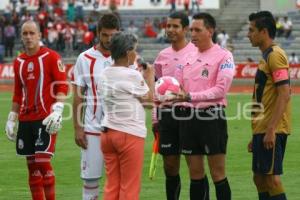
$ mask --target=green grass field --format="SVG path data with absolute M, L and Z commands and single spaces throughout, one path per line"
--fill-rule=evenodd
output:
M 236 115 L 237 111 L 251 99 L 250 95 L 231 95 L 229 98 L 229 105 L 227 109 L 227 116 L 231 118 L 237 118 L 228 122 L 229 132 L 228 154 L 227 161 L 227 173 L 231 185 L 233 200 L 254 200 L 258 198 L 252 181 L 251 162 L 251 155 L 247 152 L 246 147 L 251 136 L 250 125 L 250 121 L 245 119 L 243 116 Z M 5 125 L 11 102 L 11 94 L 2 92 L 0 94 L 0 129 L 2 133 L 0 137 L 0 200 L 24 200 L 31 199 L 27 182 L 27 171 L 24 158 L 16 156 L 14 143 L 9 142 L 6 138 L 4 131 Z M 69 120 L 64 122 L 62 131 L 59 133 L 55 156 L 53 162 L 56 174 L 56 188 L 58 200 L 81 200 L 81 181 L 79 177 L 80 171 L 79 165 L 80 153 L 79 149 L 74 142 L 72 122 Z M 299 121 L 300 107 L 300 96 L 292 96 L 293 110 L 293 129 L 292 134 L 289 138 L 286 152 L 283 181 L 287 194 L 289 200 L 300 200 L 300 191 L 297 189 L 300 184 L 300 150 L 299 146 L 300 142 L 300 125 Z M 153 137 L 149 131 L 145 148 L 145 158 L 142 185 L 142 189 L 140 197 L 141 200 L 161 200 L 165 199 L 164 186 L 164 177 L 162 167 L 162 158 L 159 159 L 155 180 L 149 180 L 148 173 Z M 182 181 L 181 200 L 189 200 L 189 182 L 188 173 L 184 159 L 182 159 L 181 177 Z M 210 188 L 212 200 L 216 199 L 214 193 L 214 187 L 211 182 Z M 65 114 L 69 114 L 71 109 L 65 108 Z M 151 126 L 149 119 L 147 125 Z M 103 179 L 101 184 L 103 185 Z

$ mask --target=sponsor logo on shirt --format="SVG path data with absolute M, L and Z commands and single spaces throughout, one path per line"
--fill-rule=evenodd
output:
M 221 64 L 221 70 L 228 69 L 233 69 L 234 68 L 234 64 L 231 59 L 228 59 L 224 62 L 226 63 Z
M 29 73 L 27 77 L 27 80 L 31 80 L 35 79 L 35 77 L 33 73 Z

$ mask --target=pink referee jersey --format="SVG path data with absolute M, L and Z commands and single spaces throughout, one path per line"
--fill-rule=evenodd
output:
M 163 76 L 170 76 L 174 77 L 176 68 L 181 67 L 186 63 L 186 59 L 192 52 L 196 52 L 198 50 L 197 49 L 194 44 L 190 42 L 182 49 L 178 51 L 176 51 L 171 47 L 169 47 L 161 51 L 158 55 L 155 61 L 154 60 L 155 74 L 156 78 L 159 78 Z
M 186 62 L 187 57 L 194 52 L 197 52 L 198 50 L 196 46 L 193 43 L 189 42 L 185 47 L 178 51 L 175 51 L 171 46 L 162 50 L 158 55 L 155 61 L 154 60 L 155 75 L 157 79 L 163 76 L 168 76 L 175 77 L 175 73 L 176 69 L 182 67 Z M 153 109 L 152 114 L 152 121 L 153 123 L 157 123 L 156 110 L 157 109 Z
M 233 58 L 231 53 L 227 50 L 222 48 L 218 45 L 214 44 L 211 48 L 203 52 L 197 52 L 187 58 L 184 66 L 178 66 L 175 73 L 175 76 L 183 87 L 185 91 L 190 93 L 191 97 L 191 103 L 184 103 L 185 106 L 200 108 L 205 108 L 210 106 L 221 105 L 226 106 L 227 104 L 226 95 L 231 85 L 235 71 L 235 66 Z

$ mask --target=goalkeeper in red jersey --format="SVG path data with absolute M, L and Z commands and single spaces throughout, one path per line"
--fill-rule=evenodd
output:
M 29 184 L 33 200 L 55 200 L 55 176 L 50 161 L 54 153 L 57 131 L 61 128 L 64 103 L 63 103 L 68 91 L 68 86 L 66 82 L 66 75 L 65 68 L 58 53 L 52 50 L 40 45 L 41 34 L 38 24 L 33 21 L 27 21 L 22 25 L 21 32 L 21 39 L 24 45 L 25 51 L 16 58 L 14 62 L 14 71 L 15 75 L 14 84 L 14 91 L 11 110 L 8 116 L 5 131 L 9 140 L 16 141 L 16 150 L 18 155 L 26 156 L 28 170 L 29 172 Z M 18 129 L 16 132 L 16 126 L 18 120 Z

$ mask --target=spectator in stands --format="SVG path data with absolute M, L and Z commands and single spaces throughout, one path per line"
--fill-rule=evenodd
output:
M 70 55 L 71 55 L 71 51 L 73 50 L 73 37 L 75 34 L 74 30 L 71 26 L 71 25 L 67 23 L 65 27 L 62 31 L 63 36 L 65 44 L 65 52 L 67 56 Z
M 1 43 L 0 45 L 0 62 L 1 64 L 4 63 L 4 47 Z
M 176 0 L 170 0 L 170 2 L 171 8 L 170 13 L 176 11 Z
M 157 37 L 157 33 L 155 32 L 152 24 L 149 18 L 147 16 L 144 21 L 144 35 L 147 37 L 151 38 L 155 38 Z
M 286 15 L 284 18 L 283 24 L 282 22 L 283 26 L 284 36 L 287 38 L 289 38 L 291 34 L 292 30 L 292 26 L 293 26 L 291 19 L 290 21 Z
M 83 19 L 84 17 L 83 8 L 84 4 L 82 0 L 76 0 L 75 5 L 75 13 L 76 19 Z
M 36 18 L 37 16 L 38 25 L 39 23 L 40 30 L 42 34 L 42 38 L 44 38 L 44 35 L 45 29 L 47 26 L 46 27 L 48 20 L 48 13 L 45 7 L 46 6 L 42 6 L 39 8 Z
M 137 27 L 134 25 L 134 20 L 131 20 L 129 23 L 129 25 L 127 29 L 127 32 L 132 34 L 136 36 L 137 38 L 138 31 L 139 31 Z
M 9 20 L 4 28 L 4 42 L 5 50 L 5 54 L 6 58 L 8 56 L 13 57 L 13 51 L 14 45 L 16 34 L 15 28 L 11 23 Z
M 94 34 L 92 31 L 89 30 L 85 32 L 83 36 L 83 40 L 84 48 L 85 50 L 90 48 L 92 47 L 95 35 Z
M 167 25 L 167 17 L 162 17 L 161 21 L 160 22 L 160 27 L 161 29 L 165 29 Z
M 13 11 L 12 16 L 12 20 L 11 18 L 12 22 L 12 26 L 13 25 L 15 29 L 17 39 L 19 37 L 19 33 L 20 19 L 18 13 L 15 11 Z
M 68 22 L 73 22 L 75 19 L 75 11 L 74 0 L 68 2 L 68 7 L 66 13 L 67 11 L 67 18 Z
M 54 28 L 53 23 L 49 22 L 51 23 L 48 23 L 47 36 L 47 41 L 46 39 L 47 45 L 48 47 L 54 50 L 56 50 L 58 38 L 58 31 Z
M 199 4 L 201 4 L 202 0 L 192 0 L 192 14 L 194 14 L 194 9 L 195 5 L 198 13 L 200 12 Z
M 189 8 L 190 0 L 184 0 L 183 5 L 184 3 L 184 9 L 187 15 L 189 15 Z
M 276 23 L 276 27 L 277 31 L 276 30 L 277 36 L 277 37 L 281 37 L 282 36 L 284 32 L 283 27 L 283 25 L 280 19 L 278 18 L 280 17 L 276 17 L 275 19 Z
M 55 24 L 54 26 L 58 33 L 58 39 L 56 47 L 57 52 L 58 51 L 63 51 L 65 47 L 65 43 L 62 31 L 64 29 L 65 25 L 65 21 L 59 18 L 58 18 L 56 22 L 55 20 Z
M 83 39 L 83 38 L 85 31 L 82 29 L 77 29 L 76 33 L 75 34 L 75 39 L 76 43 L 75 41 L 76 46 L 75 48 L 80 52 L 82 52 L 84 48 Z
M 117 0 L 111 0 L 109 6 L 110 11 L 116 16 L 117 16 L 121 26 L 122 28 L 122 23 L 120 15 L 118 11 L 117 2 Z
M 230 37 L 229 36 L 226 32 L 225 30 L 221 30 L 221 31 L 217 36 L 217 42 L 221 47 L 226 48 L 227 48 L 227 43 Z
M 26 13 L 28 5 L 28 2 L 24 0 L 20 0 L 20 14 L 19 12 L 20 16 L 22 16 Z
M 34 20 L 34 18 L 31 13 L 27 10 L 25 12 L 21 17 L 21 23 L 22 25 L 25 21 Z
M 298 56 L 294 53 L 296 52 L 292 52 L 291 56 L 289 58 L 289 63 L 292 64 L 298 64 L 299 62 Z

